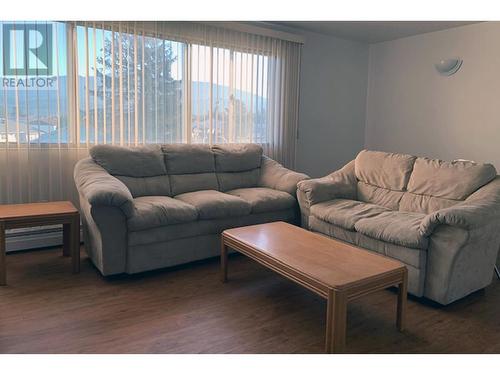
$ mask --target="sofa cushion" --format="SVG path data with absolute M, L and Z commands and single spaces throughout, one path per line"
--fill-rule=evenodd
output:
M 262 156 L 262 147 L 256 144 L 221 144 L 212 146 L 215 158 L 215 166 L 220 191 L 226 191 L 241 188 L 245 188 L 254 187 L 258 185 L 260 174 L 260 168 Z
M 195 207 L 199 214 L 199 219 L 212 219 L 248 215 L 251 211 L 251 205 L 247 202 L 239 197 L 214 190 L 203 190 L 177 195 L 175 198 L 187 203 Z
M 496 176 L 496 171 L 492 164 L 478 164 L 468 161 L 460 161 L 448 162 L 435 159 L 421 158 L 417 158 L 408 185 L 408 191 L 415 194 L 428 195 L 442 198 L 458 200 L 463 200 L 482 186 L 493 180 Z
M 405 193 L 401 191 L 396 191 L 378 187 L 358 180 L 357 187 L 357 199 L 361 201 L 374 204 L 385 207 L 391 210 L 398 210 L 399 208 L 400 201 Z
M 406 264 L 419 269 L 425 270 L 426 266 L 426 250 L 412 248 L 408 248 L 403 246 L 375 239 L 358 232 L 349 231 L 345 229 L 312 217 L 310 223 L 310 230 L 317 232 L 322 233 L 330 237 L 338 239 L 381 254 L 387 256 L 400 260 Z
M 167 173 L 160 146 L 156 145 L 152 145 L 132 148 L 109 145 L 98 145 L 91 148 L 89 152 L 93 160 L 111 174 L 115 175 L 137 177 L 146 177 L 164 175 Z
M 251 213 L 259 213 L 283 210 L 294 207 L 296 203 L 295 199 L 289 194 L 285 192 L 272 189 L 259 187 L 260 188 L 246 188 L 231 190 L 225 193 L 236 196 L 248 202 L 251 206 Z
M 364 218 L 356 222 L 354 226 L 356 231 L 361 233 L 369 237 L 379 240 L 411 248 L 422 249 L 426 249 L 428 245 L 428 238 L 422 235 L 420 229 L 420 224 L 425 216 L 424 214 L 416 213 L 392 211 L 388 211 L 373 217 L 368 218 Z
M 355 172 L 357 179 L 368 184 L 388 189 L 400 191 L 405 191 L 416 157 L 409 155 L 384 152 L 363 150 L 357 156 L 355 160 Z
M 284 221 L 294 223 L 296 218 L 296 212 L 292 209 L 254 214 L 243 216 L 204 220 L 152 228 L 141 231 L 128 232 L 128 247 L 146 244 L 159 243 L 166 241 L 172 241 L 180 239 L 211 234 L 219 234 L 223 231 L 230 228 L 276 221 Z M 164 246 L 168 247 L 168 243 Z
M 341 240 L 355 245 L 396 259 L 401 261 L 407 265 L 408 275 L 408 291 L 412 294 L 419 297 L 424 294 L 424 287 L 426 272 L 427 251 L 405 247 L 374 239 L 357 232 L 349 231 L 329 223 L 327 223 L 316 218 L 312 217 L 310 221 L 310 227 L 312 231 L 318 232 Z
M 170 184 L 169 175 L 157 175 L 159 176 L 143 177 L 119 176 L 114 176 L 126 185 L 133 197 L 148 196 L 171 196 Z
M 173 198 L 164 196 L 146 196 L 133 199 L 135 211 L 133 216 L 127 222 L 129 230 L 136 231 L 162 226 L 190 222 L 197 220 L 198 214 L 196 208 L 189 204 Z
M 215 163 L 214 154 L 211 149 L 210 146 L 201 144 L 166 144 L 161 146 L 164 154 L 166 167 L 169 175 L 186 174 L 215 172 Z
M 220 191 L 226 191 L 241 188 L 248 188 L 257 186 L 259 181 L 260 173 L 260 168 L 250 170 L 241 172 L 217 172 L 217 178 Z
M 256 144 L 218 144 L 212 146 L 212 150 L 215 156 L 215 164 L 216 172 L 237 172 L 250 170 L 260 168 L 261 163 L 261 159 L 263 152 L 262 147 Z
M 202 190 L 219 190 L 219 186 L 215 170 L 215 163 L 214 154 L 209 145 L 197 144 L 167 144 L 161 146 L 164 153 L 166 167 L 170 178 L 171 191 L 174 196 L 180 194 Z
M 214 173 L 192 173 L 194 174 L 189 174 L 169 175 L 170 180 L 172 195 L 177 195 L 189 192 L 192 192 L 202 190 L 219 190 L 219 186 L 216 174 Z
M 319 219 L 351 231 L 355 230 L 355 226 L 356 222 L 364 218 L 368 218 L 376 216 L 389 211 L 387 208 L 368 203 L 344 199 L 335 199 L 312 205 L 310 211 L 311 215 L 316 217 Z
M 460 202 L 460 200 L 453 200 L 449 199 L 430 196 L 426 195 L 414 194 L 409 192 L 405 192 L 402 197 L 399 204 L 399 210 L 408 212 L 431 213 L 438 210 L 450 207 Z

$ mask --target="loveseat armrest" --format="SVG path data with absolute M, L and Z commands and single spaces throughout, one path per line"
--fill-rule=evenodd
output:
M 287 192 L 293 196 L 295 196 L 298 182 L 305 180 L 310 177 L 305 174 L 296 172 L 286 168 L 279 163 L 265 156 L 262 156 L 260 179 L 258 185 L 262 187 L 266 187 L 282 191 Z
M 312 205 L 325 201 L 337 198 L 350 199 L 356 199 L 357 195 L 357 180 L 354 171 L 354 161 L 351 161 L 342 168 L 324 177 L 299 182 L 298 185 L 299 197 L 304 200 L 303 204 L 309 207 Z
M 74 171 L 74 178 L 77 189 L 82 196 L 88 201 L 91 206 L 109 206 L 119 208 L 127 218 L 132 216 L 134 212 L 133 198 L 128 188 L 119 180 L 111 175 L 103 168 L 97 164 L 89 157 L 79 161 L 76 165 Z
M 469 230 L 479 228 L 487 225 L 495 221 L 499 223 L 500 230 L 500 178 L 498 175 L 495 179 L 475 192 L 464 201 L 448 208 L 442 209 L 429 214 L 422 221 L 419 229 L 422 234 L 426 236 L 430 236 L 438 225 L 448 225 Z

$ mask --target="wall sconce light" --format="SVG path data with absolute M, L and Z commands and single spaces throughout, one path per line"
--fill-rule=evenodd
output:
M 443 59 L 439 61 L 439 62 L 435 64 L 435 67 L 437 71 L 440 75 L 447 76 L 453 75 L 455 73 L 459 70 L 462 64 L 463 60 L 459 58 L 452 58 L 450 59 Z

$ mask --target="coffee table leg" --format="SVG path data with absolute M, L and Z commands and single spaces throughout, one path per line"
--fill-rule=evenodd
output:
M 399 331 L 403 331 L 405 329 L 406 321 L 407 296 L 407 282 L 408 276 L 406 266 L 403 272 L 403 278 L 402 282 L 398 286 L 398 291 L 397 314 L 397 327 Z
M 72 265 L 72 269 L 73 273 L 80 273 L 80 224 L 79 215 L 76 215 L 72 220 L 70 225 L 69 236 L 70 248 Z
M 326 329 L 326 340 L 325 349 L 326 353 L 339 353 L 343 352 L 345 347 L 346 333 L 347 309 L 347 299 L 345 293 L 333 290 L 330 290 L 328 295 L 327 306 Z
M 5 229 L 5 225 L 3 221 L 0 221 L 0 285 L 2 286 L 6 285 L 6 254 Z
M 228 258 L 227 254 L 228 250 L 227 246 L 224 244 L 224 240 L 222 238 L 221 243 L 221 280 L 223 283 L 227 282 L 227 264 Z

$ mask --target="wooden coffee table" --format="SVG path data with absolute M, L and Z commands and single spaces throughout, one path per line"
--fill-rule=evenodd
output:
M 5 229 L 39 226 L 61 224 L 63 225 L 63 256 L 72 256 L 72 269 L 74 273 L 78 273 L 80 264 L 80 219 L 78 211 L 70 201 L 58 201 L 51 202 L 20 204 L 0 205 L 0 285 L 6 285 Z
M 347 302 L 370 293 L 393 286 L 398 286 L 397 313 L 397 328 L 403 331 L 405 323 L 407 292 L 407 269 L 402 263 L 343 242 L 332 239 L 283 222 L 269 223 L 225 230 L 222 234 L 221 261 L 221 275 L 223 283 L 227 281 L 227 257 L 228 247 L 249 257 L 270 269 L 327 299 L 326 332 L 326 344 L 325 349 L 328 354 L 342 352 L 345 347 Z

